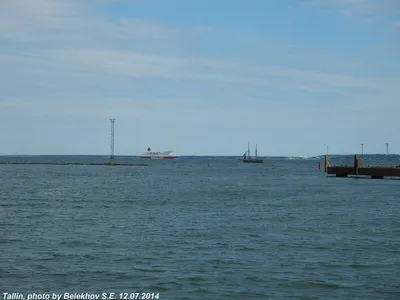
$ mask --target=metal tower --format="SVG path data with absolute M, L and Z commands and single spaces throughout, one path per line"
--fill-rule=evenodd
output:
M 111 140 L 110 155 L 110 159 L 113 160 L 114 158 L 114 125 L 115 119 L 110 119 L 111 123 Z
M 389 143 L 386 143 L 386 155 L 390 154 L 389 153 Z

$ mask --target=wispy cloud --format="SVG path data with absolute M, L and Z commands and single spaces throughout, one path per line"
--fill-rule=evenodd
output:
M 92 49 L 72 49 L 67 49 L 38 52 L 36 56 L 0 55 L 0 62 L 5 66 L 19 66 L 18 69 L 33 78 L 50 77 L 52 73 L 72 74 L 77 78 L 73 81 L 77 85 L 81 84 L 83 79 L 89 82 L 96 76 L 107 78 L 122 76 L 136 78 L 191 79 L 195 80 L 216 81 L 253 86 L 274 87 L 317 92 L 328 92 L 342 94 L 352 94 L 352 90 L 357 89 L 357 93 L 381 93 L 385 94 L 389 91 L 393 91 L 393 79 L 377 78 L 367 78 L 286 67 L 278 66 L 260 66 L 249 63 L 240 63 L 232 61 L 223 61 L 200 57 L 183 58 L 159 55 L 154 55 L 131 51 L 123 51 Z
M 42 34 L 46 31 L 49 32 L 53 31 L 53 33 L 64 27 L 67 23 L 71 25 L 75 23 L 78 12 L 76 4 L 74 1 L 57 0 L 55 1 L 47 0 L 27 1 L 19 0 L 3 0 L 0 4 L 0 37 L 18 41 L 32 41 L 38 38 L 36 34 Z
M 320 91 L 337 91 L 342 88 L 357 87 L 366 90 L 378 88 L 386 89 L 384 82 L 377 83 L 375 80 L 314 70 L 299 69 L 275 65 L 265 66 L 200 57 L 196 55 L 181 57 L 179 52 L 186 47 L 185 36 L 215 29 L 214 27 L 196 27 L 178 30 L 150 22 L 136 19 L 124 19 L 113 21 L 102 20 L 86 13 L 83 1 L 71 0 L 40 0 L 28 4 L 22 0 L 7 0 L 2 2 L 0 13 L 0 37 L 21 42 L 29 42 L 21 56 L 3 54 L 3 61 L 9 64 L 18 60 L 26 68 L 35 70 L 40 65 L 43 69 L 50 68 L 84 73 L 100 73 L 115 76 L 178 78 L 191 78 L 213 80 L 253 85 L 269 86 L 278 84 L 284 87 Z M 331 0 L 327 2 L 357 7 L 368 7 L 370 0 Z
M 113 2 L 109 0 L 93 1 L 67 0 L 2 0 L 0 4 L 0 88 L 2 92 L 0 99 L 0 117 L 19 116 L 21 120 L 36 120 L 42 116 L 63 117 L 67 119 L 105 119 L 111 115 L 127 120 L 139 120 L 149 128 L 162 128 L 165 123 L 182 133 L 188 123 L 197 130 L 211 126 L 227 132 L 243 120 L 248 120 L 234 132 L 248 131 L 254 127 L 261 138 L 266 130 L 277 126 L 289 135 L 293 127 L 311 130 L 315 122 L 323 124 L 326 116 L 342 108 L 344 114 L 365 113 L 371 122 L 375 116 L 367 113 L 373 107 L 379 115 L 384 113 L 379 105 L 390 106 L 390 113 L 400 106 L 393 101 L 400 97 L 398 72 L 388 75 L 380 71 L 380 62 L 364 62 L 334 51 L 323 54 L 315 44 L 302 47 L 295 43 L 278 41 L 272 38 L 265 42 L 257 32 L 252 39 L 235 33 L 229 36 L 220 24 L 185 26 L 173 26 L 138 18 L 106 18 L 95 13 L 89 6 Z M 361 16 L 383 11 L 380 5 L 372 7 L 373 0 L 329 1 Z M 296 125 L 291 124 L 288 120 L 296 120 Z M 235 45 L 242 48 L 235 52 Z
M 399 20 L 400 16 L 400 1 L 394 0 L 311 0 L 311 4 L 312 3 L 324 6 L 332 6 L 334 7 L 343 14 L 350 17 L 355 17 L 362 21 L 371 21 L 384 18 L 391 24 L 397 23 L 390 20 Z
M 139 41 L 161 40 L 175 37 L 176 30 L 160 25 L 156 23 L 143 20 L 122 18 L 115 21 L 97 18 L 87 10 L 86 6 L 89 2 L 74 0 L 39 0 L 35 1 L 11 0 L 5 0 L 0 3 L 0 38 L 3 38 L 19 42 L 31 42 L 37 45 L 54 42 L 59 46 L 66 44 L 74 44 L 78 46 L 84 44 L 97 44 L 101 41 L 103 46 L 116 40 L 123 41 L 129 41 L 129 46 Z

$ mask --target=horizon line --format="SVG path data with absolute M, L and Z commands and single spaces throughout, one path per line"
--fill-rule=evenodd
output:
M 359 155 L 359 156 L 366 155 L 383 155 L 387 156 L 394 155 L 400 155 L 400 154 L 396 153 L 362 153 L 364 154 L 356 153 L 343 153 L 341 154 L 333 153 L 331 154 L 323 154 L 307 156 L 305 155 L 260 155 L 257 157 L 306 157 L 310 158 L 317 157 L 322 157 L 326 155 L 331 156 L 338 156 Z M 0 158 L 2 156 L 93 156 L 106 157 L 110 157 L 110 154 L 0 154 Z M 242 157 L 242 155 L 222 155 L 200 154 L 186 154 L 184 155 L 177 155 L 177 157 Z M 140 157 L 140 154 L 136 155 L 120 154 L 113 154 L 114 158 L 117 157 Z

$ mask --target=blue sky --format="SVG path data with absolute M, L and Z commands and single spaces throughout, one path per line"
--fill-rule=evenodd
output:
M 0 104 L 1 154 L 108 154 L 110 141 L 110 118 L 115 117 L 115 154 L 120 155 L 138 155 L 150 146 L 155 150 L 173 150 L 182 155 L 240 155 L 246 150 L 248 141 L 258 145 L 260 155 L 310 156 L 324 153 L 327 145 L 332 153 L 352 154 L 360 151 L 360 143 L 364 143 L 364 153 L 385 153 L 385 142 L 390 142 L 390 153 L 400 153 L 399 125 L 400 101 L 400 1 L 394 0 L 250 0 L 167 0 L 1 0 L 0 5 Z

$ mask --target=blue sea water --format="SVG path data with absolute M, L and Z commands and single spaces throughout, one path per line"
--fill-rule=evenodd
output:
M 330 178 L 317 168 L 317 160 L 266 158 L 263 164 L 244 164 L 232 157 L 183 157 L 176 160 L 151 160 L 148 167 L 78 166 L 35 165 L 0 165 L 0 292 L 37 293 L 127 293 L 142 292 L 159 294 L 159 299 L 400 299 L 400 180 L 383 180 L 340 178 Z M 0 161 L 49 161 L 94 162 L 107 161 L 107 157 L 75 156 L 0 157 Z M 362 157 L 369 164 L 400 164 L 399 156 Z M 138 158 L 117 157 L 117 162 L 139 162 Z M 332 158 L 339 163 L 352 163 L 352 157 Z

